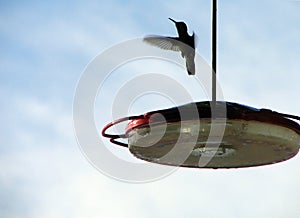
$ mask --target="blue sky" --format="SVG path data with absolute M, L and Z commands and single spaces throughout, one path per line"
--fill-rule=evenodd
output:
M 137 185 L 120 182 L 107 177 L 96 170 L 86 159 L 79 149 L 74 132 L 72 117 L 72 104 L 77 83 L 85 67 L 99 54 L 117 43 L 149 34 L 175 35 L 176 31 L 173 24 L 168 21 L 168 17 L 186 21 L 190 32 L 195 31 L 198 37 L 197 51 L 210 63 L 210 0 L 176 2 L 172 1 L 97 1 L 53 1 L 49 2 L 31 1 L 0 1 L 0 41 L 1 45 L 0 62 L 1 131 L 0 158 L 0 217 L 167 217 L 299 217 L 300 192 L 298 188 L 300 180 L 299 166 L 300 162 L 299 155 L 285 162 L 270 166 L 235 170 L 214 170 L 180 169 L 171 175 L 155 182 Z M 229 0 L 219 2 L 219 30 L 218 77 L 226 100 L 237 102 L 260 108 L 269 108 L 280 112 L 300 115 L 299 94 L 300 3 L 281 0 L 243 1 Z M 103 126 L 110 117 L 105 117 L 96 125 Z M 176 73 L 173 77 L 179 79 L 184 76 Z M 149 105 L 149 110 L 153 109 L 153 105 Z M 102 117 L 100 111 L 96 116 Z

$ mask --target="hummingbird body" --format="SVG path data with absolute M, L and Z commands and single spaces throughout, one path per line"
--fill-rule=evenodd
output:
M 189 35 L 187 29 L 187 25 L 183 22 L 178 22 L 172 19 L 172 18 L 168 18 L 175 23 L 177 29 L 178 35 L 178 37 L 174 37 L 152 36 L 148 36 L 144 38 L 144 42 L 145 41 L 151 44 L 167 50 L 180 51 L 183 58 L 185 58 L 186 63 L 186 67 L 189 75 L 195 75 L 195 65 L 194 61 L 195 55 L 195 37 L 194 33 L 191 35 Z

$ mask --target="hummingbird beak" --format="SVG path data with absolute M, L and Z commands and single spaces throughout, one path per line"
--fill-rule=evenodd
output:
M 177 22 L 171 18 L 167 18 L 176 24 Z

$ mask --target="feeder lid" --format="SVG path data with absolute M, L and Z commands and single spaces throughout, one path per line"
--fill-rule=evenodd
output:
M 296 155 L 299 151 L 300 131 L 300 127 L 298 123 L 290 119 L 300 119 L 296 116 L 278 113 L 267 109 L 258 109 L 235 103 L 227 102 L 217 102 L 212 111 L 212 102 L 207 101 L 187 104 L 177 107 L 161 110 L 149 112 L 143 115 L 121 119 L 107 125 L 103 130 L 102 135 L 111 138 L 111 142 L 121 145 L 126 146 L 126 144 L 118 142 L 116 138 L 128 138 L 128 146 L 131 153 L 138 158 L 155 163 L 169 165 L 188 167 L 207 168 L 233 168 L 255 166 L 276 163 L 286 160 Z M 126 127 L 125 134 L 121 135 L 112 135 L 104 133 L 109 127 L 127 119 L 131 120 Z M 210 140 L 212 125 L 219 125 L 223 125 L 223 131 L 218 135 L 214 135 L 211 138 L 222 137 L 218 143 Z M 197 114 L 193 113 L 196 106 Z M 213 123 L 217 120 L 217 124 Z

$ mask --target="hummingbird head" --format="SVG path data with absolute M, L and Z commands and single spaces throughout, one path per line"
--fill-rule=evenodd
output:
M 168 19 L 175 23 L 176 27 L 178 31 L 178 33 L 181 32 L 179 33 L 187 32 L 187 25 L 183 22 L 178 22 L 171 18 Z

